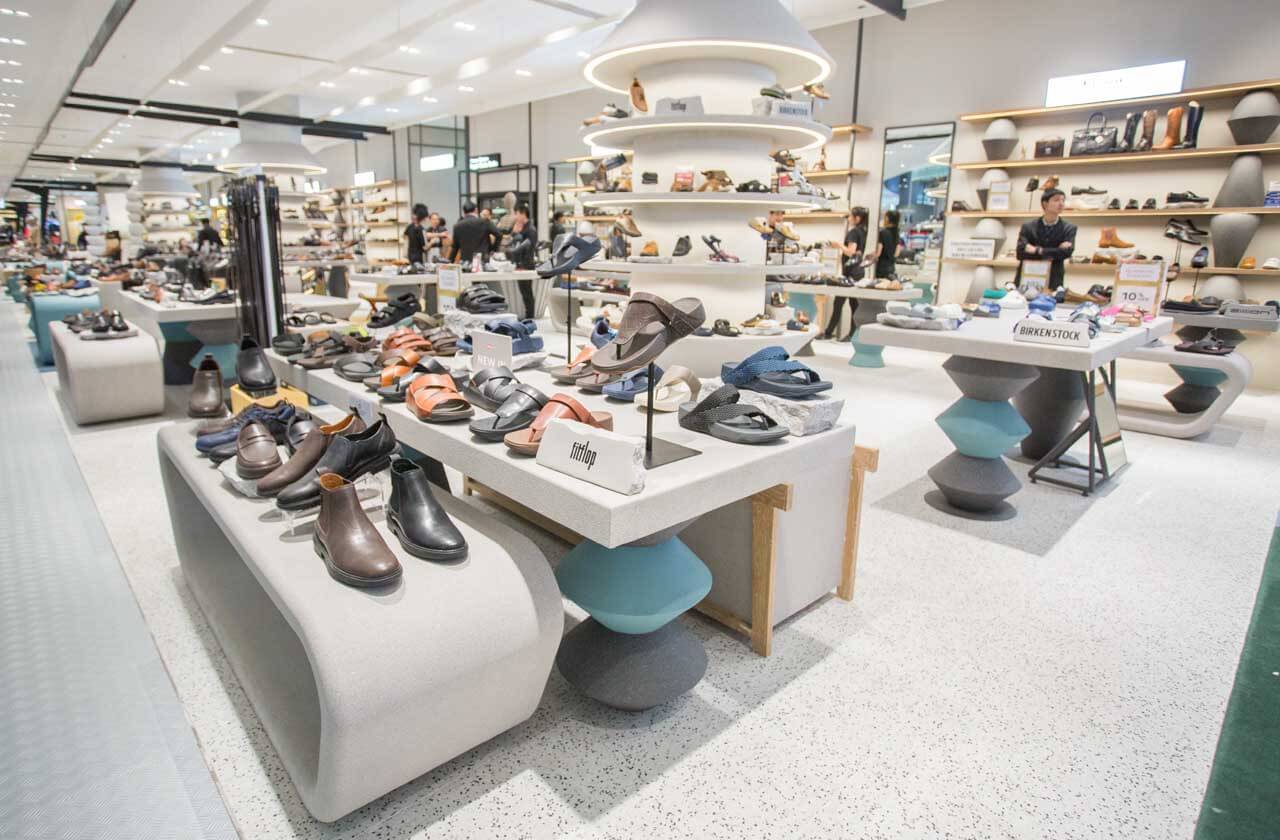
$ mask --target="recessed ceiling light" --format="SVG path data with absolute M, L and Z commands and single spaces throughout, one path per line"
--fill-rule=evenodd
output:
M 336 87 L 336 83 L 328 81 L 323 81 L 319 83 L 319 87 L 332 88 Z
M 265 27 L 270 25 L 270 20 L 263 18 L 255 18 L 255 24 L 261 27 Z
M 514 72 L 517 76 L 526 77 L 530 77 L 533 75 L 532 72 L 524 69 L 518 69 Z
M 194 148 L 194 146 L 190 144 L 182 144 L 181 148 L 189 150 Z
M 132 123 L 120 123 L 119 126 L 124 129 L 126 129 L 132 127 Z
M 385 111 L 389 113 L 399 113 L 399 109 L 397 108 L 391 107 L 387 107 L 386 106 Z
M 329 113 L 329 115 L 335 117 L 340 115 L 346 110 L 342 107 L 334 107 Z
M 423 102 L 432 103 L 436 103 L 439 101 L 436 97 L 430 96 L 425 96 L 421 98 Z
M 220 47 L 220 52 L 225 55 L 229 55 L 234 54 L 235 50 L 226 46 Z
M 212 68 L 206 64 L 201 64 L 196 68 L 201 71 L 211 71 Z
M 584 59 L 590 57 L 590 53 L 580 50 L 577 52 L 577 56 Z
M 26 11 L 0 7 L 0 14 L 7 15 L 15 15 L 21 17 L 30 17 L 30 14 Z
M 457 89 L 461 92 L 467 93 L 474 92 L 476 88 L 466 85 L 459 85 Z
M 370 95 L 363 97 L 358 101 L 358 105 L 363 106 L 367 106 L 371 105 L 375 103 L 375 97 Z
M 6 60 L 8 65 L 13 66 L 22 66 L 21 62 L 14 60 Z
M 211 152 L 206 155 L 206 159 L 209 161 L 213 161 L 214 160 L 214 156 Z
M 114 140 L 108 137 L 103 137 L 105 138 L 102 138 L 101 142 L 107 144 L 113 144 Z
M 220 151 L 220 157 L 224 159 L 228 157 L 229 153 L 229 148 L 222 148 Z
M 401 45 L 398 51 L 410 54 L 420 54 L 420 49 L 417 48 L 410 45 Z
M 91 159 L 96 157 L 95 156 L 95 155 L 91 153 L 85 153 L 82 157 Z
M 476 25 L 462 21 L 457 21 L 453 24 L 456 29 L 469 32 L 476 30 Z

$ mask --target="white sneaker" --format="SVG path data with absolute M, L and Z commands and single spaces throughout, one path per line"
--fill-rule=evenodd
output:
M 1262 266 L 1263 269 L 1272 270 L 1280 270 L 1280 257 L 1271 257 L 1264 262 Z

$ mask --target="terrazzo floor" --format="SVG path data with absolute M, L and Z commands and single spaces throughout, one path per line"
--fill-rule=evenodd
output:
M 890 348 L 884 371 L 848 367 L 848 346 L 822 342 L 810 362 L 844 394 L 861 443 L 880 448 L 880 471 L 868 478 L 855 601 L 823 600 L 779 628 L 770 659 L 758 658 L 739 639 L 697 616 L 681 619 L 705 642 L 711 663 L 705 678 L 689 696 L 641 715 L 610 711 L 580 697 L 553 671 L 540 707 L 529 721 L 333 824 L 320 824 L 307 815 L 184 583 L 174 552 L 155 451 L 155 430 L 181 413 L 185 389 L 170 389 L 170 412 L 163 418 L 67 430 L 68 439 L 236 826 L 245 838 L 895 838 L 1187 838 L 1193 830 L 1275 516 L 1280 451 L 1280 395 L 1246 395 L 1208 439 L 1190 442 L 1127 433 L 1128 469 L 1089 500 L 1057 488 L 1027 485 L 1015 498 L 1017 519 L 995 523 L 953 518 L 928 506 L 926 469 L 952 449 L 932 419 L 959 395 L 940 368 L 941 356 Z M 1120 393 L 1158 403 L 1161 388 L 1122 381 Z M 566 546 L 545 534 L 538 540 L 554 563 Z M 569 626 L 582 615 L 568 605 Z

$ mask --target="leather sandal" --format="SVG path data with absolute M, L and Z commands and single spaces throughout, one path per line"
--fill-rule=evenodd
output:
M 713 334 L 728 337 L 737 337 L 741 335 L 741 330 L 733 325 L 726 319 L 717 319 L 714 323 L 712 330 Z
M 473 420 L 468 428 L 472 433 L 483 440 L 494 441 L 502 440 L 508 433 L 521 430 L 531 425 L 548 401 L 547 397 L 533 386 L 526 384 L 519 384 L 492 416 Z
M 651 293 L 634 292 L 626 308 L 615 339 L 597 351 L 592 359 L 592 365 L 596 370 L 607 373 L 621 373 L 643 366 L 657 357 L 677 340 L 691 333 L 706 320 L 702 302 L 696 298 L 688 297 L 669 302 Z
M 474 414 L 474 410 L 468 400 L 456 390 L 456 386 L 451 376 L 440 374 L 425 374 L 416 378 L 406 391 L 405 402 L 410 411 L 421 420 L 428 422 L 451 422 L 471 418 Z
M 503 438 L 505 445 L 517 453 L 531 456 L 537 454 L 546 427 L 551 419 L 560 418 L 576 421 L 598 428 L 613 430 L 613 416 L 608 412 L 591 412 L 568 394 L 558 393 L 551 398 L 537 415 L 528 428 L 508 433 Z
M 333 369 L 336 375 L 345 380 L 353 382 L 363 382 L 372 376 L 376 376 L 381 372 L 382 365 L 377 364 L 375 357 L 369 353 L 353 353 L 337 358 L 333 364 Z
M 591 373 L 590 360 L 596 351 L 596 347 L 590 343 L 582 347 L 579 352 L 569 364 L 550 369 L 549 374 L 558 384 L 573 384 L 577 378 Z
M 436 359 L 432 357 L 428 357 L 419 362 L 412 370 L 400 377 L 394 382 L 377 390 L 377 394 L 386 402 L 405 402 L 408 387 L 420 376 L 426 374 L 437 374 L 450 376 L 455 381 L 455 388 L 460 388 L 460 382 L 465 383 L 467 377 L 464 372 L 455 373 Z
M 475 372 L 465 386 L 466 391 L 475 404 L 488 411 L 495 411 L 510 395 L 520 383 L 513 372 L 508 367 L 491 367 Z
M 740 393 L 734 385 L 724 385 L 697 404 L 691 402 L 680 406 L 678 410 L 678 422 L 681 427 L 733 443 L 760 444 L 776 441 L 789 434 L 788 429 L 780 425 L 757 407 L 739 403 Z

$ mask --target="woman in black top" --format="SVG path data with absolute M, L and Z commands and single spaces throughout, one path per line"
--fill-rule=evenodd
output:
M 408 259 L 411 264 L 418 264 L 425 263 L 426 249 L 426 241 L 422 222 L 428 217 L 428 209 L 423 203 L 418 203 L 412 209 L 413 218 L 406 228 L 404 234 L 408 242 Z
M 900 246 L 899 222 L 900 216 L 899 212 L 895 210 L 886 210 L 881 228 L 878 234 L 878 242 L 875 254 L 875 276 L 880 279 L 885 279 L 893 277 L 895 273 L 895 259 Z
M 863 207 L 854 207 L 849 214 L 849 226 L 842 245 L 844 286 L 851 286 L 866 275 L 863 265 L 867 233 L 868 211 Z M 834 339 L 840 324 L 844 302 L 849 301 L 851 317 L 859 302 L 854 298 L 834 297 L 833 310 L 823 335 L 823 339 Z
M 428 259 L 442 259 L 447 247 L 449 236 L 449 228 L 446 220 L 438 213 L 432 212 L 429 217 L 428 223 L 425 228 L 424 234 L 426 241 Z

